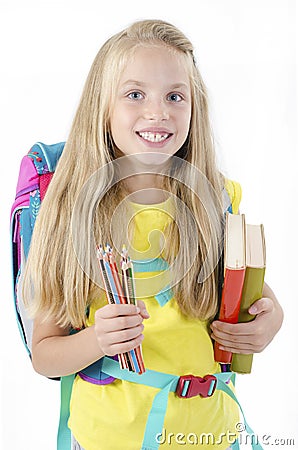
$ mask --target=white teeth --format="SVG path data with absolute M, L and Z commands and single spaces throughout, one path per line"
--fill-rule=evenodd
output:
M 142 138 L 151 142 L 161 142 L 165 140 L 170 135 L 168 134 L 164 134 L 149 132 L 139 132 L 139 134 Z

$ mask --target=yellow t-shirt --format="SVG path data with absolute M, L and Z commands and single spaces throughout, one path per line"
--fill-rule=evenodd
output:
M 139 450 L 142 444 L 147 418 L 155 395 L 159 389 L 119 380 L 107 385 L 97 385 L 84 381 L 78 375 L 74 382 L 70 408 L 69 427 L 81 446 L 86 450 Z M 145 367 L 149 369 L 176 375 L 192 374 L 200 376 L 221 372 L 219 364 L 214 361 L 212 342 L 208 333 L 207 322 L 182 316 L 174 297 L 161 306 L 153 295 L 143 298 L 151 318 L 144 321 L 144 337 L 142 348 Z M 235 424 L 239 421 L 237 404 L 222 391 L 215 391 L 214 395 L 208 398 L 196 397 L 183 400 L 170 391 L 162 436 L 159 437 L 160 449 L 170 449 L 193 448 L 201 443 L 201 449 L 226 449 L 230 444 L 221 433 L 235 433 Z M 160 255 L 160 243 L 161 235 L 168 223 L 172 220 L 170 203 L 168 201 L 157 205 L 134 205 L 136 214 L 134 218 L 135 227 L 133 245 L 134 249 L 142 254 L 142 260 L 150 260 Z M 97 309 L 107 303 L 105 299 L 99 299 L 90 310 L 89 322 L 94 324 L 94 314 Z M 154 276 L 160 272 L 134 272 L 137 278 L 150 278 L 150 287 L 154 282 Z

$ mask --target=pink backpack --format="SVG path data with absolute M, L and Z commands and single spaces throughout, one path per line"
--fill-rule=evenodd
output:
M 18 289 L 22 270 L 22 266 L 28 255 L 31 238 L 35 222 L 40 206 L 57 165 L 65 144 L 64 142 L 52 145 L 47 145 L 37 142 L 30 150 L 26 156 L 22 159 L 16 191 L 16 196 L 11 211 L 11 233 L 12 253 L 14 303 L 17 320 L 22 339 L 30 356 L 32 329 L 32 321 L 26 317 L 21 296 L 21 289 Z

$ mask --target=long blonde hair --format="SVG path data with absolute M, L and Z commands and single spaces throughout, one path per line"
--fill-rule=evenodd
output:
M 23 296 L 33 315 L 43 314 L 45 319 L 51 317 L 62 326 L 83 327 L 86 323 L 86 309 L 99 293 L 94 258 L 94 235 L 98 242 L 111 242 L 109 225 L 112 214 L 120 200 L 124 198 L 125 192 L 121 183 L 112 186 L 113 168 L 110 163 L 115 159 L 115 150 L 110 130 L 109 118 L 118 81 L 124 68 L 134 49 L 141 45 L 163 45 L 183 55 L 190 76 L 192 100 L 192 113 L 189 133 L 186 143 L 179 151 L 189 167 L 197 168 L 208 183 L 193 179 L 196 190 L 203 190 L 209 206 L 199 200 L 195 192 L 173 178 L 165 176 L 164 187 L 184 203 L 192 213 L 195 220 L 198 243 L 193 238 L 194 230 L 190 228 L 189 222 L 180 217 L 180 226 L 189 237 L 189 247 L 196 245 L 196 260 L 189 268 L 189 248 L 179 248 L 179 228 L 173 223 L 166 231 L 173 245 L 165 251 L 164 257 L 171 263 L 174 258 L 173 248 L 180 251 L 181 260 L 179 274 L 187 266 L 188 270 L 182 280 L 178 280 L 178 274 L 172 273 L 174 294 L 182 313 L 202 319 L 211 319 L 216 313 L 219 281 L 217 263 L 222 243 L 222 207 L 221 202 L 223 179 L 216 166 L 212 137 L 209 121 L 207 96 L 205 87 L 195 63 L 192 44 L 175 26 L 160 20 L 147 20 L 137 22 L 108 40 L 99 51 L 90 70 L 72 126 L 68 139 L 38 216 L 33 233 L 23 284 Z M 80 222 L 75 238 L 72 231 L 73 209 Z M 88 189 L 83 190 L 85 197 L 78 210 L 77 200 L 88 180 Z M 208 261 L 207 275 L 201 278 L 202 268 Z M 101 199 L 99 212 L 98 197 L 102 191 L 106 193 Z M 197 176 L 191 169 L 185 176 Z M 100 177 L 92 176 L 100 168 Z M 79 262 L 84 257 L 83 267 Z M 74 238 L 76 242 L 75 249 L 73 243 Z

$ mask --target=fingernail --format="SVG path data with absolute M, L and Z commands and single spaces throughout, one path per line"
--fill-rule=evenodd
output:
M 250 313 L 252 314 L 256 314 L 257 312 L 257 308 L 254 306 L 252 306 L 249 310 Z
M 141 308 L 137 307 L 136 308 L 137 313 L 140 313 L 140 309 Z

